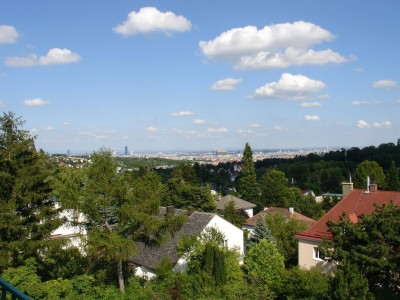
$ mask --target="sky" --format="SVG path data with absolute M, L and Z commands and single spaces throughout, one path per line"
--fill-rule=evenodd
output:
M 2 0 L 0 6 L 0 109 L 2 113 L 11 111 L 26 121 L 23 127 L 36 137 L 36 146 L 50 153 L 74 153 L 95 151 L 103 147 L 122 152 L 126 145 L 130 151 L 217 150 L 243 149 L 247 141 L 253 149 L 272 149 L 330 147 L 362 147 L 397 141 L 400 135 L 400 0 L 340 0 L 332 1 L 310 0 L 193 1 L 73 0 Z

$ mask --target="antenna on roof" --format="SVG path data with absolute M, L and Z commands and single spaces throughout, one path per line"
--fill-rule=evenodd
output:
M 351 173 L 349 173 L 349 183 L 352 183 L 352 180 Z

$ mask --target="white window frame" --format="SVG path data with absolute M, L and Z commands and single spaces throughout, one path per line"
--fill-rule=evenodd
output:
M 318 246 L 314 246 L 313 249 L 313 259 L 315 260 L 322 261 L 324 260 L 320 258 L 320 250 Z

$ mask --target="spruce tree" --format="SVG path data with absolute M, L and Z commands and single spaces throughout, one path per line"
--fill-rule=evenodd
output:
M 246 143 L 243 153 L 242 159 L 241 161 L 242 175 L 239 180 L 237 188 L 241 198 L 245 200 L 249 201 L 253 203 L 259 204 L 259 193 L 260 195 L 259 186 L 257 180 L 253 158 L 252 151 L 250 145 Z
M 12 112 L 2 114 L 0 118 L 0 272 L 4 267 L 21 265 L 29 257 L 36 257 L 40 259 L 39 253 L 43 254 L 50 244 L 45 241 L 54 229 L 60 225 L 60 221 L 57 217 L 57 212 L 51 200 L 52 190 L 49 179 L 53 175 L 54 167 L 45 153 L 35 149 L 34 139 L 23 127 L 24 122 Z
M 257 243 L 261 240 L 264 239 L 270 242 L 275 243 L 275 241 L 271 231 L 268 226 L 267 222 L 265 220 L 265 216 L 263 215 L 259 217 L 252 233 L 251 233 L 248 246 L 250 246 L 255 243 Z

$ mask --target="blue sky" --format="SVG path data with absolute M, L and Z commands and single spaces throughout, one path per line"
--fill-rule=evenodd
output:
M 93 151 L 103 147 L 121 151 L 127 146 L 131 151 L 199 150 L 242 149 L 247 141 L 253 149 L 368 146 L 397 141 L 400 136 L 400 0 L 319 1 L 315 0 L 188 1 L 37 0 L 3 0 L 0 7 L 0 109 L 5 112 L 12 111 L 26 120 L 25 128 L 37 137 L 36 145 L 48 152 L 72 152 Z

